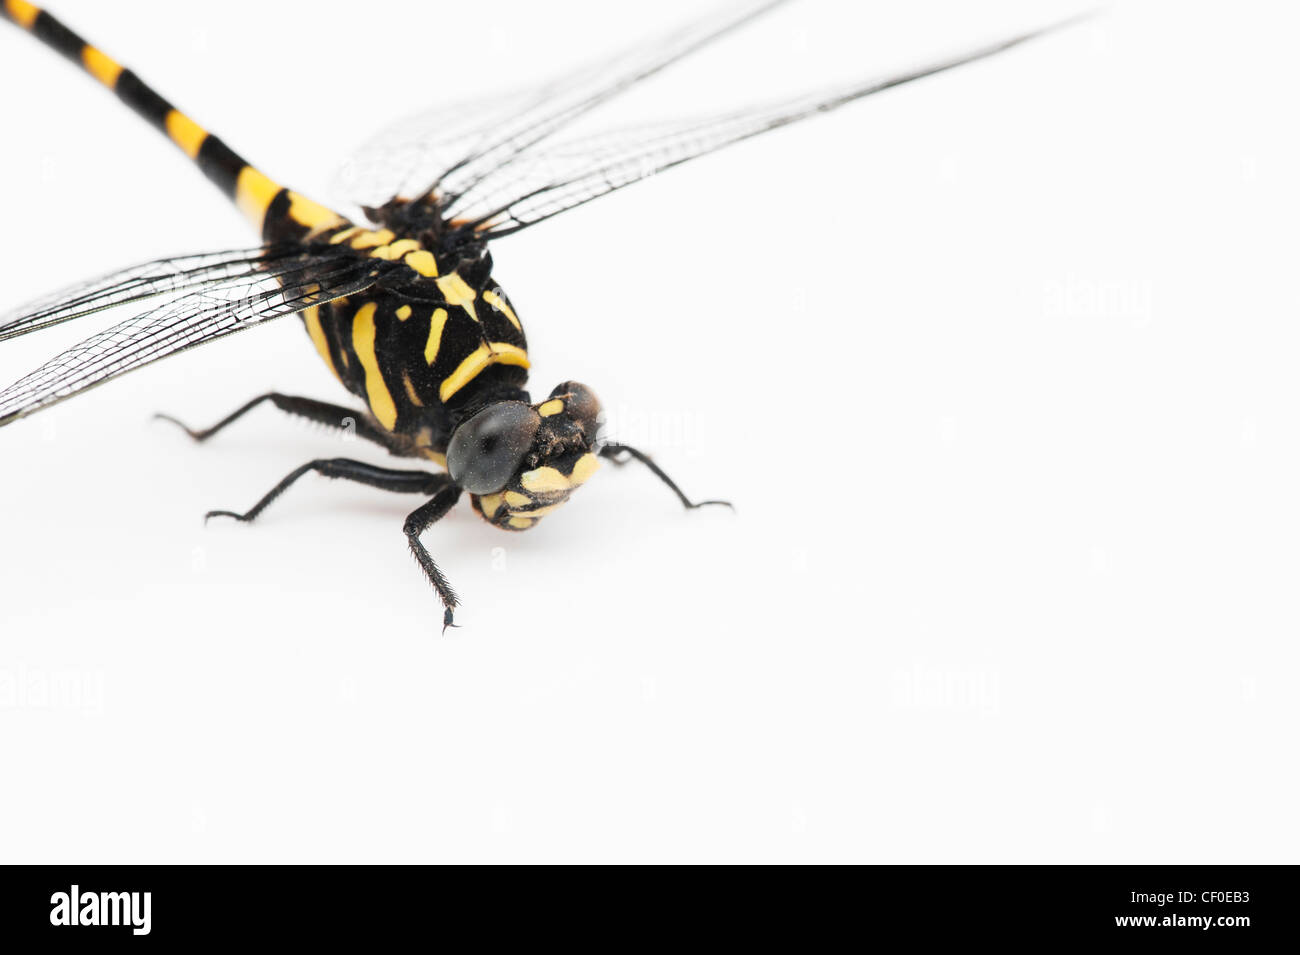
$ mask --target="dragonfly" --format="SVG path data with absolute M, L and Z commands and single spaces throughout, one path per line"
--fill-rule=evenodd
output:
M 999 54 L 1080 19 L 1051 24 L 897 73 L 728 112 L 578 135 L 565 131 L 579 118 L 790 1 L 766 0 L 722 8 L 626 50 L 513 93 L 433 109 L 377 135 L 350 165 L 356 178 L 393 185 L 350 217 L 273 180 L 106 53 L 89 43 L 47 11 L 23 0 L 0 0 L 4 17 L 67 58 L 166 136 L 237 206 L 262 239 L 254 247 L 152 260 L 68 288 L 0 316 L 0 342 L 115 309 L 129 309 L 129 316 L 65 350 L 0 392 L 1 427 L 164 358 L 282 317 L 297 314 L 320 358 L 362 409 L 274 391 L 256 396 L 210 427 L 197 430 L 164 415 L 196 441 L 205 442 L 262 404 L 333 428 L 348 427 L 396 457 L 416 459 L 420 467 L 390 469 L 348 458 L 319 458 L 296 468 L 246 511 L 215 510 L 206 515 L 251 523 L 302 476 L 312 474 L 424 498 L 402 525 L 410 550 L 442 605 L 443 630 L 453 625 L 459 597 L 421 538 L 467 494 L 473 510 L 498 529 L 522 532 L 555 511 L 607 461 L 645 465 L 689 510 L 728 502 L 691 499 L 643 450 L 605 438 L 600 401 L 587 385 L 564 380 L 538 401 L 528 391 L 529 358 L 523 324 L 493 271 L 491 244 L 695 158 L 900 86 Z

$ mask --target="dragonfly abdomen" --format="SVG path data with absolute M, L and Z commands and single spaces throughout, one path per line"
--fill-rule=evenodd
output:
M 4 0 L 0 10 L 4 16 L 80 67 L 179 147 L 236 206 L 267 241 L 299 238 L 343 224 L 343 219 L 331 210 L 278 184 L 240 156 L 220 139 L 178 109 L 127 68 L 85 40 L 52 15 L 25 0 Z

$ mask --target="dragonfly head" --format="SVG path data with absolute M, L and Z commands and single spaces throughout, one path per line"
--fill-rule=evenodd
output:
M 521 401 L 499 401 L 488 404 L 463 420 L 453 432 L 447 450 L 448 471 L 457 485 L 470 492 L 473 506 L 487 521 L 504 529 L 524 531 L 560 505 L 598 469 L 598 432 L 603 418 L 598 400 L 589 388 L 572 381 L 557 386 L 546 400 L 531 405 Z

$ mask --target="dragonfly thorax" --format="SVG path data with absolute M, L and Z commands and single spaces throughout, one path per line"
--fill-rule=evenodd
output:
M 379 228 L 389 230 L 400 238 L 413 239 L 432 252 L 442 266 L 449 270 L 461 263 L 476 262 L 487 256 L 485 240 L 470 225 L 447 220 L 438 197 L 428 195 L 413 200 L 394 198 L 380 206 L 363 208 L 367 215 Z
M 303 310 L 304 323 L 321 356 L 347 389 L 366 399 L 372 419 L 400 446 L 437 460 L 443 456 L 452 431 L 469 409 L 492 401 L 525 397 L 528 363 L 526 338 L 518 315 L 492 275 L 492 260 L 483 244 L 459 246 L 454 255 L 443 249 L 436 253 L 420 239 L 402 235 L 390 227 L 371 228 L 344 224 L 316 237 L 317 248 L 328 246 L 330 268 L 349 268 L 351 262 L 367 271 L 370 283 L 364 290 Z M 389 218 L 394 226 L 404 225 L 398 218 Z

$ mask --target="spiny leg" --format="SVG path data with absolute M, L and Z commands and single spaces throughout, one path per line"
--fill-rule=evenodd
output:
M 384 432 L 374 426 L 364 415 L 349 408 L 308 398 L 271 392 L 257 396 L 209 428 L 200 430 L 192 429 L 173 416 L 160 413 L 154 417 L 177 425 L 197 442 L 203 442 L 221 431 L 259 405 L 268 401 L 284 412 L 302 417 L 330 427 L 342 429 L 351 421 L 357 436 L 391 449 L 392 442 Z
M 419 539 L 423 531 L 446 515 L 458 501 L 462 492 L 459 487 L 449 484 L 436 493 L 434 497 L 407 517 L 403 529 L 413 554 L 444 606 L 443 633 L 449 627 L 454 626 L 453 615 L 460 599 Z
M 310 462 L 292 471 L 245 514 L 228 511 L 211 511 L 204 517 L 225 516 L 244 522 L 251 522 L 300 477 L 313 471 L 327 477 L 343 479 L 393 492 L 431 494 L 433 498 L 406 517 L 403 530 L 412 551 L 445 608 L 443 629 L 453 625 L 453 612 L 458 603 L 458 596 L 419 539 L 421 533 L 448 513 L 457 502 L 462 492 L 446 474 L 432 474 L 424 471 L 386 469 L 349 459 L 323 459 Z
M 725 506 L 734 510 L 734 506 L 730 502 L 721 500 L 708 500 L 700 502 L 692 502 L 669 476 L 647 455 L 636 449 L 623 444 L 607 443 L 600 448 L 599 455 L 618 464 L 625 464 L 629 458 L 634 459 L 645 465 L 651 472 L 670 488 L 687 509 L 694 509 L 706 506 Z M 625 453 L 630 457 L 620 459 L 617 455 Z
M 245 523 L 253 521 L 288 488 L 303 475 L 313 471 L 329 478 L 343 479 L 397 493 L 435 494 L 451 482 L 447 474 L 437 474 L 416 470 L 398 470 L 378 467 L 351 459 L 337 458 L 314 460 L 292 471 L 265 495 L 249 510 L 243 514 L 224 510 L 208 511 L 204 521 L 215 516 L 230 517 Z

